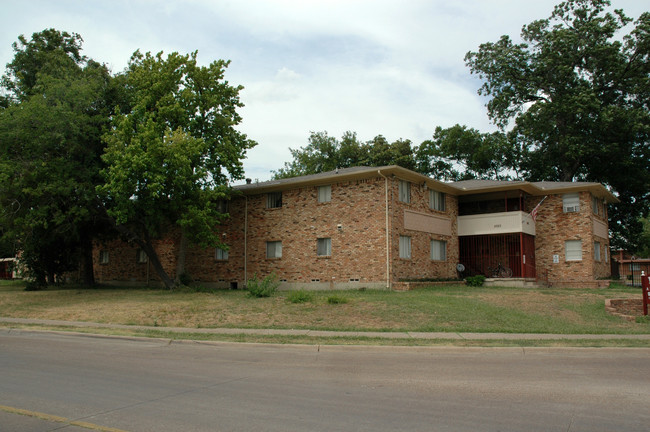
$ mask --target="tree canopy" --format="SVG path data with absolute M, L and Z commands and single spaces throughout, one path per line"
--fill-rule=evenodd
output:
M 110 94 L 111 78 L 105 67 L 82 56 L 80 36 L 50 29 L 33 35 L 30 41 L 20 35 L 18 44 L 14 44 L 15 56 L 1 82 L 8 94 L 6 107 L 0 110 L 0 219 L 5 242 L 12 241 L 19 246 L 22 260 L 38 284 L 55 281 L 56 277 L 67 271 L 78 268 L 80 259 L 84 264 L 85 283 L 93 284 L 92 261 L 92 240 L 100 229 L 99 210 L 95 189 L 99 181 L 100 157 L 103 147 L 101 136 L 108 123 L 108 117 L 111 110 Z
M 187 55 L 172 53 L 165 58 L 161 52 L 155 55 L 136 52 L 131 59 L 125 78 L 131 110 L 114 115 L 111 131 L 105 135 L 106 148 L 103 159 L 107 166 L 103 171 L 104 183 L 98 187 L 110 217 L 123 235 L 140 246 L 148 256 L 165 285 L 171 288 L 174 283 L 163 268 L 154 248 L 153 240 L 162 234 L 178 229 L 181 234 L 181 249 L 178 257 L 177 282 L 184 270 L 184 256 L 188 240 L 205 246 L 220 244 L 220 240 L 213 227 L 226 216 L 219 211 L 219 201 L 229 197 L 228 180 L 243 178 L 242 160 L 247 150 L 256 144 L 234 128 L 242 120 L 236 111 L 242 105 L 239 99 L 240 87 L 229 85 L 224 79 L 224 72 L 229 63 L 221 60 L 200 67 L 196 61 L 197 52 Z
M 307 146 L 296 149 L 290 149 L 293 158 L 292 162 L 285 162 L 284 167 L 274 172 L 274 178 L 278 179 L 312 174 L 334 170 L 338 168 L 344 168 L 356 166 L 374 166 L 397 165 L 410 169 L 416 169 L 415 151 L 410 140 L 399 139 L 390 144 L 383 135 L 378 135 L 370 141 L 362 142 L 358 139 L 356 133 L 348 131 L 344 133 L 340 140 L 334 137 L 329 136 L 325 130 L 321 132 L 312 132 Z
M 614 232 L 614 243 L 634 249 L 634 240 L 640 232 L 639 217 L 648 213 L 650 188 L 650 61 L 650 13 L 644 13 L 635 21 L 633 30 L 626 34 L 619 34 L 632 20 L 620 10 L 608 11 L 611 2 L 604 0 L 571 0 L 559 4 L 548 19 L 538 20 L 522 28 L 522 43 L 514 43 L 509 36 L 502 36 L 499 41 L 482 44 L 477 52 L 469 52 L 466 57 L 467 66 L 484 81 L 479 93 L 489 98 L 487 105 L 488 115 L 508 136 L 514 152 L 520 155 L 517 166 L 523 177 L 530 180 L 571 181 L 596 181 L 612 187 L 619 195 L 621 204 L 612 209 L 610 226 Z
M 0 230 L 2 253 L 15 248 L 20 250 L 21 260 L 39 285 L 53 282 L 67 271 L 76 270 L 82 261 L 87 283 L 93 283 L 92 260 L 93 241 L 117 233 L 139 245 L 146 252 L 163 282 L 169 287 L 175 285 L 161 265 L 153 245 L 154 239 L 166 233 L 180 232 L 181 239 L 176 278 L 184 271 L 184 253 L 189 241 L 205 246 L 220 244 L 214 228 L 226 215 L 220 212 L 220 200 L 228 198 L 231 192 L 228 182 L 243 177 L 242 158 L 255 143 L 235 129 L 242 119 L 237 112 L 241 87 L 231 85 L 223 78 L 228 61 L 218 60 L 207 66 L 197 65 L 197 52 L 185 56 L 174 52 L 168 56 L 134 53 L 125 73 L 112 75 L 106 67 L 82 55 L 82 38 L 78 35 L 47 28 L 28 39 L 21 35 L 13 46 L 15 55 L 2 78 L 2 87 L 5 91 L 0 104 Z

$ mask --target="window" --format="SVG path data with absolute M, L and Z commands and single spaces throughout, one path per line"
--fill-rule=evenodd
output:
M 137 255 L 136 257 L 137 263 L 147 263 L 148 261 L 148 257 L 144 250 L 140 249 L 137 251 Z
M 281 208 L 282 206 L 282 192 L 274 192 L 272 193 L 268 193 L 267 196 L 267 208 Z
M 229 255 L 228 254 L 228 250 L 224 248 L 216 247 L 215 250 L 215 259 L 220 261 L 224 261 L 228 260 Z
M 99 256 L 99 260 L 100 264 L 108 264 L 109 262 L 109 252 L 105 250 L 101 250 Z
M 439 211 L 445 211 L 445 194 L 441 192 L 436 191 L 429 189 L 429 205 L 431 209 Z
M 410 259 L 411 257 L 411 237 L 407 236 L 400 236 L 399 239 L 399 257 L 403 259 Z
M 269 258 L 281 258 L 282 256 L 282 242 L 280 241 L 269 241 L 266 245 L 266 257 Z
M 574 212 L 580 212 L 580 201 L 578 193 L 572 193 L 568 194 L 563 194 L 563 212 L 567 213 Z
M 399 200 L 402 202 L 406 203 L 410 203 L 410 182 L 402 180 L 400 180 L 399 183 Z
M 605 258 L 605 262 L 607 263 L 609 262 L 608 253 L 608 249 L 609 248 L 605 247 L 604 252 Z
M 439 240 L 431 240 L 431 260 L 438 261 L 446 261 L 446 252 L 447 242 Z
M 224 199 L 219 199 L 216 204 L 218 212 L 223 214 L 228 213 L 229 209 L 229 203 L 228 201 Z
M 600 242 L 594 242 L 594 259 L 599 262 L 601 261 L 601 257 Z
M 565 242 L 565 261 L 582 261 L 582 240 L 570 240 Z
M 319 203 L 330 202 L 331 200 L 331 185 L 328 185 L 324 186 L 319 186 L 318 189 L 318 201 Z
M 331 238 L 318 238 L 317 241 L 317 255 L 320 256 L 331 256 Z
M 599 210 L 598 199 L 594 196 L 592 196 L 592 209 L 594 214 L 597 215 L 599 214 Z

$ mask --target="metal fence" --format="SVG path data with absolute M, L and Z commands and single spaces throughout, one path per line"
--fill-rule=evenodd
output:
M 619 264 L 619 277 L 625 284 L 630 286 L 641 287 L 641 274 L 650 275 L 650 262 L 647 260 L 640 261 L 630 260 L 626 260 Z

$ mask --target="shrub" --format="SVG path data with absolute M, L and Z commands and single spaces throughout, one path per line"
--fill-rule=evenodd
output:
M 313 297 L 312 294 L 309 293 L 303 290 L 298 290 L 300 291 L 291 291 L 287 297 L 287 300 L 292 303 L 303 303 L 311 301 Z
M 327 298 L 327 303 L 330 304 L 343 304 L 348 303 L 348 299 L 344 297 L 335 295 Z
M 483 285 L 486 278 L 482 275 L 475 275 L 477 276 L 472 276 L 468 277 L 465 279 L 466 285 L 474 287 L 479 287 Z
M 276 275 L 273 273 L 260 281 L 255 274 L 252 279 L 248 280 L 247 285 L 248 294 L 250 297 L 254 297 L 258 298 L 263 297 L 271 297 L 276 291 L 279 285 L 280 284 Z

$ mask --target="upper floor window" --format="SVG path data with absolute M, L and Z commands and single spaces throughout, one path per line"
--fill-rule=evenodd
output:
M 406 203 L 410 203 L 410 182 L 402 180 L 400 180 L 399 183 L 399 200 L 402 202 Z
M 323 186 L 319 186 L 318 189 L 318 201 L 319 203 L 330 202 L 331 200 L 331 185 L 327 185 Z
M 429 189 L 429 207 L 434 210 L 441 211 L 445 211 L 445 194 L 441 192 L 436 191 Z
M 592 197 L 592 209 L 594 214 L 597 215 L 599 214 L 599 201 L 597 197 L 593 196 Z
M 282 192 L 273 192 L 267 194 L 267 208 L 278 208 L 282 207 Z
M 220 213 L 228 213 L 229 209 L 229 203 L 227 200 L 223 199 L 219 199 L 216 203 L 217 211 Z
M 567 213 L 574 212 L 580 212 L 580 199 L 578 193 L 569 193 L 563 195 L 563 212 Z

